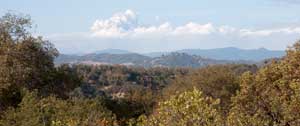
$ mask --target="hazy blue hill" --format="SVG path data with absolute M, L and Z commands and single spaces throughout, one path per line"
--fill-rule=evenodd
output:
M 160 57 L 155 57 L 153 58 L 138 54 L 134 53 L 122 54 L 89 54 L 81 56 L 69 55 L 62 55 L 58 57 L 55 61 L 56 64 L 70 63 L 73 64 L 108 64 L 115 65 L 113 64 L 124 65 L 131 65 L 145 67 L 200 67 L 209 65 L 214 64 L 240 63 L 248 63 L 250 64 L 255 62 L 247 61 L 240 61 L 220 60 L 210 59 L 195 55 L 191 55 L 184 53 L 173 52 L 173 53 L 168 54 Z
M 167 55 L 173 52 L 152 52 L 150 53 L 145 53 L 142 55 L 148 56 L 153 58 L 158 57 L 160 57 L 164 55 Z
M 150 64 L 152 66 L 156 66 L 173 67 L 200 67 L 208 65 L 217 64 L 221 64 L 232 63 L 231 61 L 219 60 L 217 60 L 205 58 L 198 56 L 194 55 L 190 55 L 185 53 L 172 52 L 172 53 L 158 57 L 153 58 Z
M 264 48 L 254 49 L 241 49 L 233 47 L 228 47 L 226 48 L 206 49 L 186 49 L 175 51 L 176 52 L 182 53 L 186 53 L 190 55 L 195 55 L 207 58 L 222 60 L 243 60 L 260 61 L 265 59 L 274 58 L 278 58 L 282 57 L 285 53 L 284 51 L 278 51 L 268 50 Z M 170 54 L 170 52 L 154 52 L 152 53 L 143 54 L 150 57 L 161 57 L 159 56 Z
M 142 63 L 146 62 L 152 58 L 146 56 L 134 53 L 128 53 L 126 54 L 91 54 L 83 56 L 80 59 L 80 61 L 90 61 L 106 63 L 111 64 L 130 64 L 134 65 L 139 64 L 144 64 Z
M 72 55 L 60 54 L 55 60 L 55 64 L 60 64 L 69 63 L 73 63 L 78 62 L 81 56 L 77 55 Z
M 94 52 L 92 53 L 99 54 L 128 54 L 133 52 L 131 52 L 126 50 L 116 49 L 106 49 L 102 50 Z
M 286 53 L 283 51 L 274 51 L 268 50 L 264 48 L 256 49 L 241 49 L 232 47 L 228 47 L 228 48 L 207 49 L 191 49 L 179 50 L 178 52 L 188 53 L 189 54 L 193 55 L 197 55 L 210 58 L 222 60 L 246 60 L 259 61 L 270 58 L 276 58 L 281 57 Z
M 189 49 L 181 50 L 174 52 L 160 52 L 145 54 L 144 55 L 136 53 L 132 53 L 128 51 L 116 49 L 112 49 L 102 50 L 91 54 L 81 55 L 82 56 L 76 55 L 61 55 L 55 60 L 56 64 L 68 63 L 99 64 L 113 64 L 130 65 L 150 67 L 156 66 L 173 67 L 198 67 L 207 65 L 212 64 L 239 63 L 246 63 L 250 64 L 255 62 L 257 63 L 266 59 L 277 58 L 281 57 L 286 53 L 283 51 L 273 51 L 262 48 L 258 49 L 254 49 L 248 50 L 231 47 L 226 48 L 208 49 Z
M 143 63 L 151 59 L 150 57 L 149 57 L 134 53 L 120 54 L 110 54 L 106 53 L 100 54 L 92 53 L 94 54 L 89 54 L 80 56 L 70 55 L 60 55 L 57 59 L 56 57 L 55 63 L 57 64 L 70 63 L 74 64 L 78 63 L 91 64 L 121 64 L 128 65 L 145 64 Z

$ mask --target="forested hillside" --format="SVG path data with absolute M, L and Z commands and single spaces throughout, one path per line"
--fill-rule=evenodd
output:
M 32 22 L 29 16 L 19 15 L 8 13 L 0 18 L 0 126 L 295 126 L 300 125 L 300 45 L 299 41 L 286 50 L 286 55 L 281 59 L 271 60 L 260 66 L 249 64 L 221 64 L 217 63 L 207 64 L 196 56 L 186 58 L 186 54 L 176 53 L 158 58 L 150 63 L 161 64 L 153 67 L 114 65 L 92 64 L 65 64 L 55 65 L 54 60 L 59 54 L 56 48 L 48 41 L 41 37 L 37 37 L 31 33 Z M 95 60 L 106 59 L 116 62 L 114 58 L 108 58 L 102 55 L 91 55 Z M 200 63 L 204 63 L 206 67 L 194 68 Z M 187 66 L 185 62 L 190 60 L 193 64 Z M 182 67 L 178 67 L 174 62 L 179 63 Z M 159 67 L 164 66 L 176 66 L 174 67 Z M 171 56 L 182 57 L 178 59 Z M 118 58 L 123 59 L 120 55 Z
M 160 56 L 158 57 L 150 57 L 135 53 L 117 54 L 102 53 L 98 54 L 96 53 L 88 54 L 80 56 L 76 55 L 65 55 L 63 54 L 59 56 L 55 59 L 55 63 L 56 65 L 67 64 L 74 64 L 97 65 L 121 65 L 128 66 L 143 67 L 147 68 L 156 67 L 190 67 L 195 68 L 204 67 L 209 65 L 224 64 L 252 64 L 257 63 L 257 62 L 245 60 L 217 60 L 208 58 L 204 58 L 200 56 L 194 55 L 190 55 L 186 53 L 182 53 L 174 52 L 169 54 Z
M 240 60 L 257 61 L 255 62 L 270 58 L 279 58 L 285 55 L 285 52 L 283 51 L 279 51 L 269 50 L 264 48 L 254 49 L 243 49 L 232 47 L 226 47 L 226 48 L 206 49 L 186 49 L 174 51 L 180 53 L 185 53 L 190 55 L 194 55 L 201 56 L 205 58 L 215 59 L 220 60 L 232 60 L 236 61 Z M 148 56 L 153 57 L 158 57 L 162 55 L 166 55 L 171 53 L 169 52 L 155 52 L 151 53 L 147 53 L 144 55 Z

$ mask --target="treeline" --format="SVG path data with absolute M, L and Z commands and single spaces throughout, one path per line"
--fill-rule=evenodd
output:
M 224 65 L 214 65 L 201 68 L 147 68 L 101 65 L 66 65 L 55 66 L 53 61 L 59 54 L 52 44 L 40 37 L 33 36 L 30 31 L 31 21 L 29 16 L 10 14 L 6 14 L 0 20 L 0 126 L 121 126 L 125 125 L 134 126 L 231 126 L 291 126 L 300 125 L 300 42 L 296 42 L 294 46 L 287 49 L 287 55 L 279 60 L 275 60 L 260 68 L 255 65 L 232 64 Z

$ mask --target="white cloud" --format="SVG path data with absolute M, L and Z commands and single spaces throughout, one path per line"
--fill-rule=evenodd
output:
M 284 3 L 293 4 L 299 4 L 300 2 L 300 0 L 271 0 L 274 2 Z
M 300 36 L 300 27 L 296 27 L 294 28 L 286 28 L 272 29 L 256 30 L 257 31 L 246 29 L 244 29 L 240 30 L 241 34 L 241 36 L 270 36 L 274 34 L 299 34 Z
M 237 29 L 233 27 L 224 25 L 224 26 L 219 27 L 218 29 L 220 33 L 225 34 L 231 34 L 237 32 Z
M 107 19 L 97 19 L 91 27 L 91 31 L 86 33 L 59 34 L 48 36 L 63 53 L 88 52 L 96 51 L 100 49 L 111 48 L 125 49 L 127 50 L 141 52 L 164 51 L 169 51 L 187 48 L 218 48 L 232 46 L 243 48 L 258 48 L 263 47 L 271 49 L 284 49 L 300 37 L 300 26 L 297 25 L 273 28 L 260 28 L 254 29 L 233 27 L 228 25 L 223 25 L 219 26 L 209 22 L 204 24 L 202 24 L 191 22 L 181 25 L 174 25 L 170 22 L 162 23 L 158 25 L 140 25 L 137 14 L 131 10 L 127 10 L 127 11 L 115 14 L 111 17 Z
M 120 37 L 126 35 L 128 31 L 130 31 L 136 27 L 137 25 L 137 14 L 131 10 L 127 10 L 123 13 L 119 13 L 115 14 L 110 18 L 106 20 L 96 20 L 91 28 L 91 30 L 93 34 L 93 36 L 106 37 Z
M 238 37 L 246 37 L 253 36 L 251 37 L 265 36 L 269 36 L 273 34 L 281 33 L 286 34 L 300 34 L 300 27 L 289 28 L 269 29 L 256 30 L 250 29 L 235 28 L 227 25 L 221 26 L 214 26 L 212 23 L 202 24 L 191 22 L 181 26 L 172 26 L 172 24 L 168 22 L 163 23 L 157 26 L 146 26 L 138 25 L 138 21 L 137 14 L 131 10 L 127 10 L 126 12 L 114 14 L 111 18 L 104 20 L 96 20 L 91 28 L 92 36 L 97 37 L 121 38 L 124 37 L 142 37 L 148 35 L 172 36 L 195 35 L 199 35 L 204 36 L 214 34 L 220 34 L 227 35 L 234 34 Z
M 178 35 L 185 34 L 194 34 L 205 35 L 210 34 L 217 31 L 214 30 L 216 30 L 214 26 L 210 23 L 206 24 L 203 25 L 191 22 L 183 26 L 176 27 L 174 31 L 173 32 L 173 33 Z
M 153 34 L 157 33 L 160 34 L 165 34 L 171 32 L 173 29 L 170 23 L 166 22 L 167 23 L 164 23 L 158 26 L 142 27 L 138 27 L 133 30 L 132 34 L 138 35 L 141 34 Z

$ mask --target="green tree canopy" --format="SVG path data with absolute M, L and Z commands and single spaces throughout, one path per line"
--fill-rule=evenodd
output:
M 244 68 L 243 66 L 231 65 L 213 65 L 215 66 L 210 66 L 203 68 L 195 70 L 188 75 L 184 76 L 178 76 L 171 85 L 167 87 L 163 92 L 165 97 L 166 98 L 175 94 L 179 94 L 186 91 L 191 91 L 194 87 L 202 91 L 204 96 L 206 96 L 211 97 L 216 99 L 220 99 L 220 102 L 221 108 L 224 114 L 228 112 L 229 106 L 231 103 L 231 97 L 235 95 L 237 90 L 239 89 L 239 82 L 238 84 L 239 74 L 243 72 L 241 71 L 245 71 L 249 70 Z M 245 70 L 240 70 L 240 68 L 242 68 Z
M 24 91 L 26 92 L 24 97 L 18 108 L 12 108 L 6 111 L 2 119 L 0 119 L 0 126 L 78 126 L 76 125 L 85 126 L 97 126 L 99 125 L 104 126 L 108 126 L 117 125 L 115 118 L 111 112 L 104 107 L 102 98 L 88 99 L 76 99 L 63 100 L 52 96 L 44 98 L 38 97 L 36 92 L 32 92 Z
M 50 42 L 45 40 L 40 37 L 36 37 L 30 33 L 31 24 L 31 20 L 29 16 L 20 15 L 8 13 L 0 18 L 0 113 L 9 106 L 16 106 L 21 100 L 19 89 L 26 88 L 30 90 L 37 89 L 40 96 L 47 96 L 51 94 L 62 94 L 62 92 L 68 93 L 66 92 L 71 89 L 77 85 L 79 81 L 76 83 L 70 83 L 74 82 L 63 76 L 59 77 L 62 79 L 57 79 L 58 75 L 67 75 L 62 71 L 67 69 L 55 68 L 53 61 L 58 54 L 58 52 Z M 67 86 L 70 89 L 66 89 Z
M 300 125 L 300 43 L 299 41 L 294 44 L 294 46 L 287 49 L 287 54 L 282 60 L 278 62 L 274 62 L 262 69 L 255 75 L 248 73 L 244 74 L 241 81 L 241 90 L 238 94 L 233 100 L 233 106 L 230 112 L 228 119 L 228 125 L 232 125 L 245 126 L 243 125 L 252 126 L 264 125 L 267 126 L 273 125 L 282 126 L 289 126 Z
M 187 92 L 185 92 L 179 95 L 176 95 L 172 97 L 168 100 L 160 103 L 156 111 L 147 119 L 146 119 L 142 125 L 149 126 L 222 126 L 223 124 L 221 116 L 218 112 L 216 108 L 216 107 L 219 103 L 219 100 L 213 100 L 212 98 L 208 97 L 204 97 L 201 91 L 194 89 L 194 90 Z

